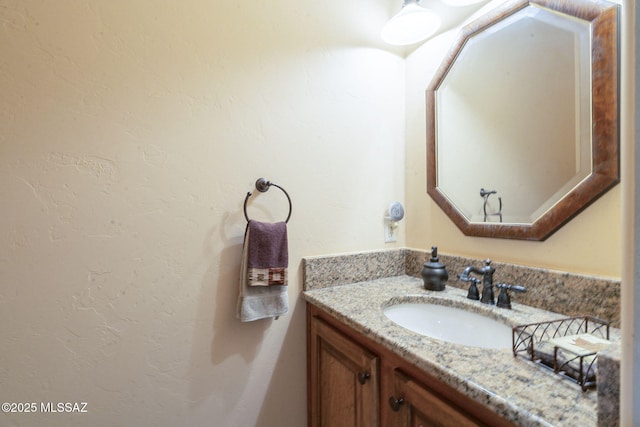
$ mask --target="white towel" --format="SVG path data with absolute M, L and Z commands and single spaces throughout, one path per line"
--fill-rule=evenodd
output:
M 249 286 L 247 277 L 248 267 L 249 227 L 247 226 L 244 239 L 239 286 L 239 291 L 236 316 L 243 322 L 247 322 L 272 317 L 277 317 L 288 313 L 288 303 L 287 286 Z

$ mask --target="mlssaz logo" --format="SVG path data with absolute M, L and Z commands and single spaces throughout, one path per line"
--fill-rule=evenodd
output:
M 58 403 L 50 402 L 42 402 L 40 407 L 41 412 L 56 413 L 87 413 L 87 402 L 56 402 Z

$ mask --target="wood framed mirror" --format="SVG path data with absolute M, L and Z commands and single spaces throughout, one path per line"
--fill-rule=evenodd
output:
M 463 28 L 427 89 L 427 192 L 464 234 L 472 236 L 543 241 L 608 190 L 619 182 L 619 89 L 618 4 L 597 0 L 519 0 L 509 2 Z

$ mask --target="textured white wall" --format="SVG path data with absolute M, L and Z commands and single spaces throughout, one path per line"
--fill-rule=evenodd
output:
M 404 60 L 381 45 L 378 32 L 396 4 L 387 0 L 226 2 L 152 0 L 95 2 L 75 1 L 1 0 L 0 13 L 0 400 L 11 402 L 88 402 L 87 414 L 0 414 L 0 425 L 41 426 L 302 426 L 306 418 L 305 333 L 300 264 L 301 256 L 404 246 L 404 222 L 398 244 L 383 244 L 383 213 L 392 200 L 404 200 Z M 261 175 L 285 187 L 294 202 L 290 225 L 290 314 L 280 319 L 241 324 L 234 317 L 244 219 L 241 206 L 245 195 Z M 276 188 L 255 198 L 248 211 L 255 219 L 282 220 L 286 214 L 286 202 Z

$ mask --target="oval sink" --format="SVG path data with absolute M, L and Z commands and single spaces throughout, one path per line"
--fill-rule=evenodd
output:
M 424 303 L 404 303 L 386 307 L 383 311 L 390 320 L 403 327 L 417 333 L 441 340 L 468 346 L 487 348 L 512 348 L 512 328 L 498 321 L 480 314 L 453 307 Z

